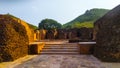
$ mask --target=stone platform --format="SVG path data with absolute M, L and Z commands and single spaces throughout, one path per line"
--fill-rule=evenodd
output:
M 13 68 L 105 68 L 100 61 L 93 56 L 91 55 L 37 55 L 37 56 L 33 58 L 18 65 Z

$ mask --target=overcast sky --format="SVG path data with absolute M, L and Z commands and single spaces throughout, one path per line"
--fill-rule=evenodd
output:
M 57 20 L 59 23 L 63 24 L 68 22 L 72 20 L 82 14 L 87 10 L 94 8 L 100 8 L 111 9 L 120 4 L 120 0 L 0 0 L 0 14 L 4 14 L 9 13 L 24 20 L 29 23 L 36 25 L 38 25 L 38 24 L 41 20 L 46 18 L 53 19 Z

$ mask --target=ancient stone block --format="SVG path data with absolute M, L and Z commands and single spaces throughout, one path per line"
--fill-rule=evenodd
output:
M 80 54 L 93 54 L 94 50 L 94 46 L 96 45 L 96 42 L 80 42 L 78 43 L 80 47 Z
M 40 53 L 42 50 L 45 44 L 46 43 L 41 42 L 39 43 L 31 43 L 29 46 L 29 54 L 40 54 Z

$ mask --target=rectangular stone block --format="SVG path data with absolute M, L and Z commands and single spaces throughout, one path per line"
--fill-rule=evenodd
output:
M 94 46 L 96 45 L 96 42 L 79 42 L 80 50 L 80 54 L 93 54 L 94 50 Z
M 40 53 L 44 47 L 45 43 L 41 42 L 37 43 L 30 43 L 29 48 L 29 54 L 40 54 Z

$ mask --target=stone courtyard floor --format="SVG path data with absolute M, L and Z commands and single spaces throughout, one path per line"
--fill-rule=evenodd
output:
M 102 62 L 98 60 L 98 59 L 91 55 L 28 55 L 24 57 L 19 59 L 12 62 L 6 62 L 0 63 L 0 68 L 120 68 L 120 63 L 112 63 Z
M 23 63 L 16 66 L 13 68 L 105 68 L 100 61 L 93 56 L 91 55 L 39 55 L 27 61 L 23 62 Z

